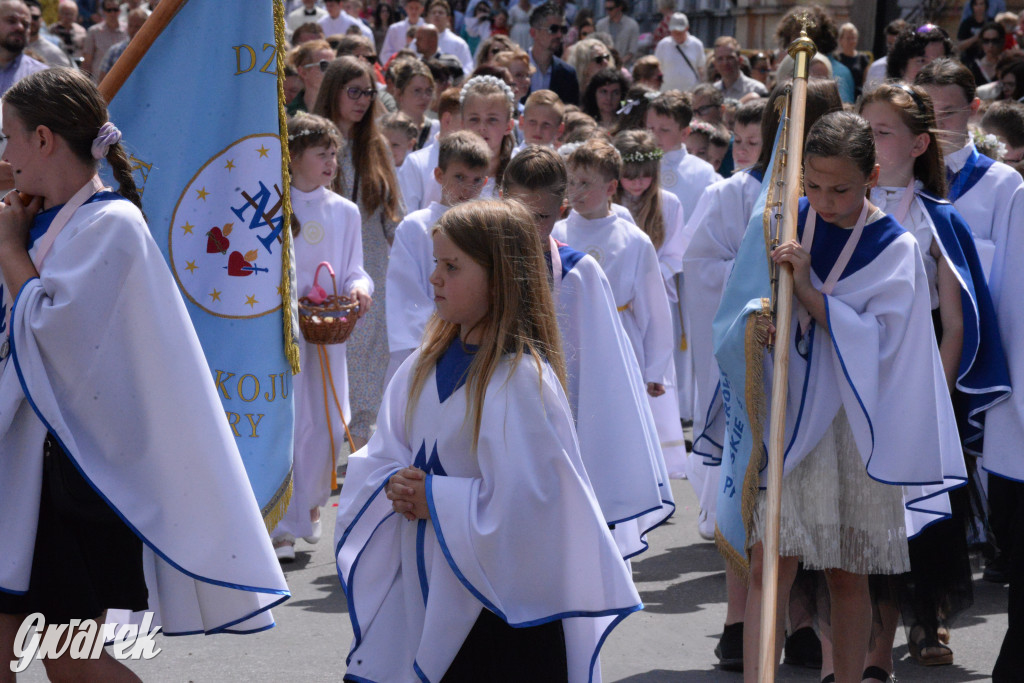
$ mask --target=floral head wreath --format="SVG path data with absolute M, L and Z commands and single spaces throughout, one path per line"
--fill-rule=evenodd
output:
M 979 128 L 972 126 L 970 130 L 972 139 L 979 152 L 992 159 L 997 160 L 1002 160 L 1008 151 L 1006 145 L 998 139 L 995 135 L 985 132 Z
M 654 149 L 646 152 L 638 150 L 622 156 L 622 161 L 625 163 L 631 163 L 638 164 L 653 161 L 658 161 L 662 158 L 664 154 L 663 150 L 659 148 Z
M 557 151 L 558 151 L 559 155 L 563 157 L 563 159 L 568 159 L 568 157 L 580 147 L 582 146 L 583 142 L 574 142 L 572 143 L 567 143 L 560 146 Z
M 512 89 L 506 82 L 501 79 L 491 75 L 480 75 L 469 79 L 463 86 L 460 93 L 460 106 L 463 105 L 470 89 L 477 84 L 487 84 L 495 86 L 501 89 L 511 104 L 515 104 L 515 95 Z
M 308 129 L 299 131 L 288 136 L 288 141 L 293 141 L 301 137 L 308 135 L 315 135 L 328 136 L 330 132 L 326 129 L 320 128 Z
M 696 121 L 691 123 L 691 133 L 698 133 L 706 135 L 710 138 L 712 136 L 716 133 L 716 127 L 708 122 L 702 121 Z

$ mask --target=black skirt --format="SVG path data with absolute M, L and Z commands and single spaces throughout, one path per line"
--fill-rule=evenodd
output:
M 526 628 L 513 628 L 489 610 L 482 609 L 480 615 L 440 683 L 472 683 L 482 681 L 493 683 L 515 683 L 526 681 L 541 683 L 560 683 L 569 680 L 563 627 L 560 620 Z
M 48 623 L 67 623 L 72 619 L 97 619 L 108 609 L 146 610 L 148 606 L 148 593 L 143 572 L 141 540 L 112 509 L 82 475 L 52 434 L 48 434 L 43 446 L 44 460 L 39 519 L 28 592 L 22 596 L 0 592 L 0 614 L 26 614 L 41 612 Z

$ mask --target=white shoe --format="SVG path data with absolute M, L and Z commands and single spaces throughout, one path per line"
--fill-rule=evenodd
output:
M 710 517 L 707 510 L 702 509 L 699 514 L 698 523 L 698 532 L 702 539 L 709 541 L 715 540 L 715 524 L 714 519 Z
M 304 541 L 310 544 L 317 544 L 321 537 L 322 533 L 322 528 L 321 519 L 312 522 L 312 531 L 310 535 L 302 537 Z
M 292 562 L 295 560 L 294 539 L 289 536 L 280 537 L 273 539 L 273 545 L 277 559 L 282 563 Z

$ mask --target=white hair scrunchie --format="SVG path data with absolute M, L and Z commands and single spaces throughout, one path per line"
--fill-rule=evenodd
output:
M 99 133 L 92 143 L 91 151 L 94 158 L 98 160 L 105 158 L 110 147 L 120 141 L 122 136 L 121 132 L 112 123 L 108 121 L 99 129 Z

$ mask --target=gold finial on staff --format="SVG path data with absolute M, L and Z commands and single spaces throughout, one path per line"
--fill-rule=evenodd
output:
M 807 29 L 810 24 L 810 15 L 804 14 L 801 18 L 802 29 L 799 37 L 788 46 L 787 50 L 788 54 L 792 57 L 795 63 L 794 68 L 794 78 L 800 78 L 807 79 L 809 74 L 809 62 L 817 52 L 814 42 L 808 37 Z

